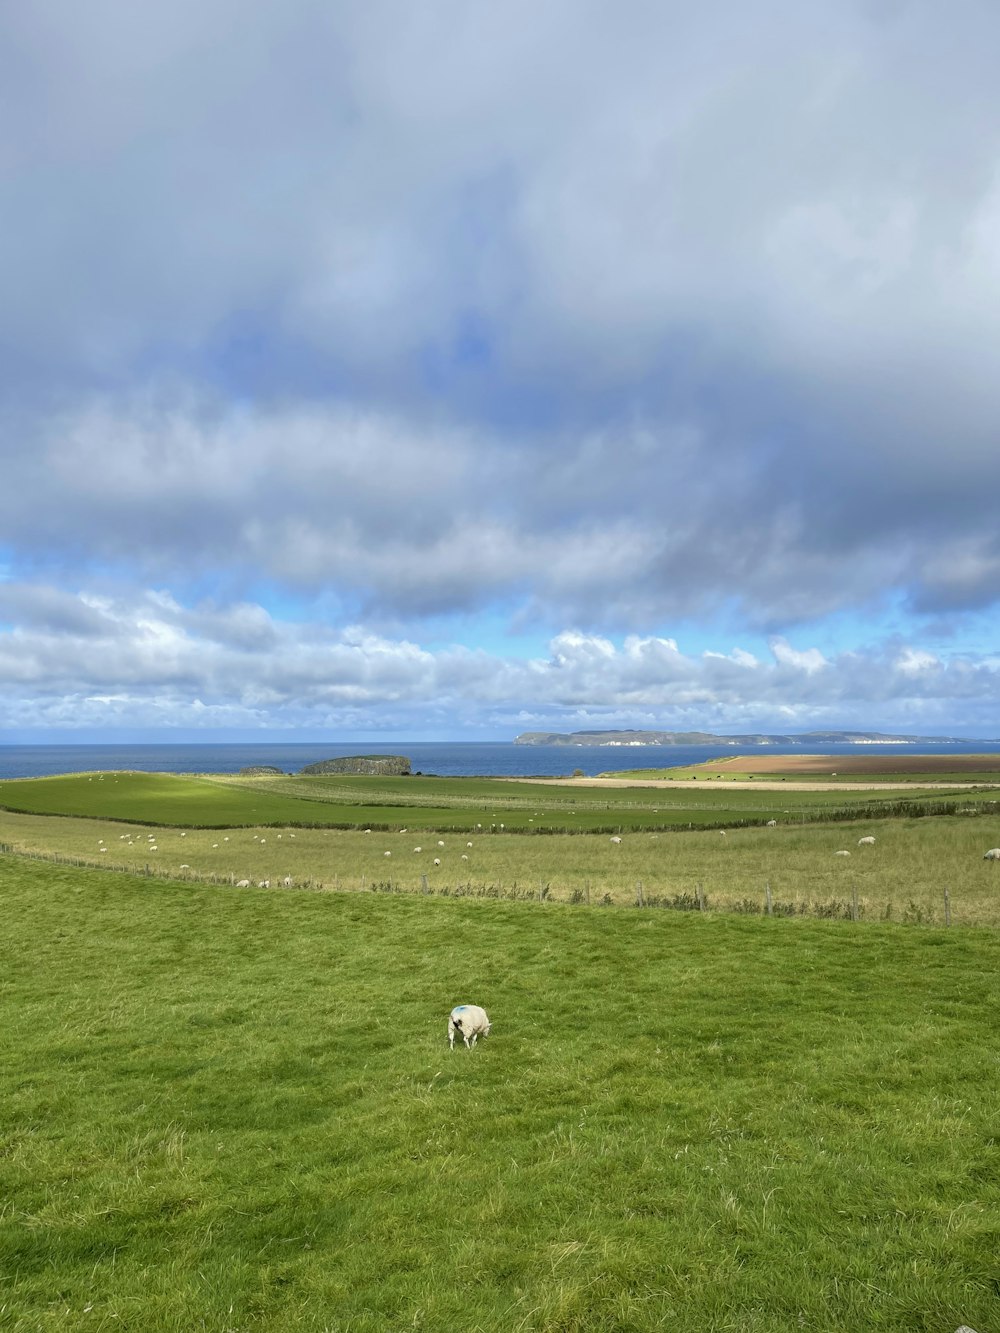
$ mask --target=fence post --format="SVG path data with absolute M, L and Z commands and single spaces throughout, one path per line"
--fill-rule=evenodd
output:
M 697 882 L 697 898 L 699 911 L 704 911 L 704 899 L 703 888 L 701 882 Z
M 428 880 L 426 874 L 421 875 L 422 894 L 428 894 Z
M 950 902 L 949 888 L 945 887 L 944 892 L 944 899 L 945 921 L 946 926 L 950 927 L 951 923 Z
M 644 906 L 643 895 L 643 890 L 641 881 L 638 881 L 636 887 L 636 906 L 640 908 Z
M 772 915 L 772 902 L 771 887 L 768 880 L 765 887 L 766 914 L 769 916 Z
M 858 903 L 858 894 L 856 884 L 852 886 L 852 906 L 851 910 L 853 922 L 857 922 L 859 918 Z

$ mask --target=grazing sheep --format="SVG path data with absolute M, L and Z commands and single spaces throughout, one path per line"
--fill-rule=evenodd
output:
M 415 854 L 416 853 L 420 853 L 423 849 L 419 846 L 418 846 L 413 849 Z
M 726 831 L 727 830 L 719 830 L 720 836 L 725 837 L 727 836 Z
M 450 1047 L 453 1050 L 456 1033 L 462 1034 L 466 1047 L 474 1046 L 481 1034 L 484 1038 L 490 1034 L 491 1022 L 484 1009 L 475 1005 L 459 1005 L 452 1009 L 448 1022 L 448 1035 Z
M 266 879 L 258 882 L 258 888 L 270 888 L 270 879 Z
M 440 866 L 441 862 L 440 858 L 434 858 L 433 863 L 434 866 Z
M 383 854 L 385 858 L 391 857 L 392 854 L 390 850 L 386 850 Z
M 440 847 L 444 847 L 445 845 L 444 841 L 442 840 L 438 840 L 437 845 Z
M 472 848 L 474 844 L 470 841 L 468 842 L 467 843 L 467 848 Z
M 467 854 L 462 854 L 461 859 L 464 861 L 468 861 L 468 858 L 469 859 Z
M 285 876 L 282 881 L 283 887 L 288 888 L 292 887 L 293 881 L 291 876 Z
M 610 838 L 610 842 L 615 845 L 620 845 L 622 841 L 620 836 L 615 835 Z
M 838 850 L 834 852 L 834 855 L 847 857 L 852 854 L 847 850 Z
M 867 845 L 871 846 L 875 845 L 876 840 L 874 836 L 869 836 L 861 837 L 858 841 L 858 846 L 863 846 Z
M 985 853 L 983 859 L 1000 860 L 1000 848 L 992 848 Z
M 242 879 L 236 883 L 236 887 L 242 888 L 246 888 L 250 886 L 250 881 L 247 879 Z
M 774 819 L 770 819 L 772 820 L 767 821 L 767 827 L 777 827 L 777 821 Z

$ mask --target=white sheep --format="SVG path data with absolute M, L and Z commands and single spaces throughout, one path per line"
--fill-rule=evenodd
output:
M 876 840 L 874 836 L 869 835 L 861 838 L 857 841 L 859 846 L 871 846 L 875 845 Z
M 777 827 L 777 821 L 774 819 L 770 819 L 772 820 L 767 821 L 767 827 Z
M 610 838 L 610 842 L 615 845 L 620 845 L 622 841 L 620 836 L 615 835 Z
M 236 887 L 242 888 L 246 888 L 250 886 L 250 881 L 247 879 L 242 879 L 236 883 Z
M 391 857 L 392 854 L 390 850 L 386 850 L 383 854 L 385 858 Z
M 292 887 L 293 881 L 291 876 L 285 876 L 282 881 L 283 886 L 286 888 Z
M 476 1005 L 458 1005 L 451 1011 L 448 1022 L 448 1035 L 450 1047 L 453 1050 L 456 1033 L 462 1034 L 466 1047 L 474 1046 L 481 1034 L 484 1038 L 490 1034 L 491 1022 L 484 1009 Z
M 985 853 L 983 859 L 1000 860 L 1000 848 L 992 848 Z
M 440 866 L 441 862 L 440 858 L 434 858 L 433 863 L 434 866 Z
M 258 882 L 258 888 L 270 888 L 270 879 L 266 879 Z
M 833 853 L 838 856 L 848 857 L 852 854 L 847 850 L 838 850 Z

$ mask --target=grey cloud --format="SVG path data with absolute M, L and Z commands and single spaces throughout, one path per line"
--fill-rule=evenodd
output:
M 181 590 L 211 566 L 228 594 L 249 596 L 260 579 L 297 591 L 332 590 L 350 610 L 386 620 L 504 606 L 520 622 L 640 630 L 703 611 L 774 631 L 908 589 L 918 611 L 989 605 L 1000 596 L 1000 568 L 991 555 L 1000 401 L 992 355 L 1000 330 L 1000 123 L 993 65 L 1000 25 L 994 6 L 970 0 L 953 16 L 927 4 L 628 4 L 419 5 L 406 15 L 379 0 L 328 7 L 301 0 L 250 17 L 236 3 L 178 4 L 138 20 L 127 6 L 104 0 L 85 9 L 8 6 L 0 18 L 5 233 L 0 334 L 12 407 L 1 425 L 0 538 L 26 566 L 103 567 Z M 252 647 L 260 626 L 229 626 Z

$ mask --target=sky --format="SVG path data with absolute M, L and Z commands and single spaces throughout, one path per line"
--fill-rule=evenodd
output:
M 995 738 L 1000 725 L 1000 99 L 995 92 L 1000 10 L 993 0 L 619 0 L 420 0 L 285 0 L 278 6 L 203 0 L 140 7 L 121 0 L 8 0 L 0 19 L 0 741 L 388 739 L 509 740 L 522 731 L 633 727 L 726 732 L 850 729 Z

